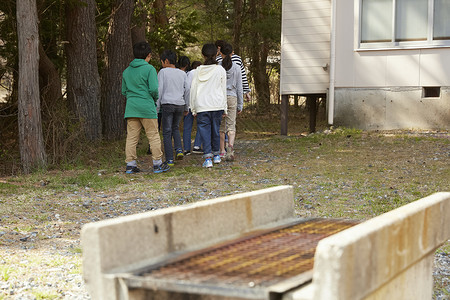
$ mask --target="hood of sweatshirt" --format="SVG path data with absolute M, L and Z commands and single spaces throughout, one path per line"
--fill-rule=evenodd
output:
M 134 60 L 130 62 L 129 66 L 135 68 L 145 65 L 149 65 L 149 63 L 143 59 L 134 59 Z
M 198 77 L 199 81 L 207 81 L 212 77 L 213 77 L 215 73 L 215 69 L 217 65 L 202 65 L 197 68 Z

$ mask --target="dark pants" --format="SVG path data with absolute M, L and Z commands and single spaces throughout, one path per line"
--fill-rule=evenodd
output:
M 163 104 L 161 107 L 161 118 L 162 124 L 163 140 L 165 156 L 166 160 L 173 160 L 174 158 L 172 143 L 172 136 L 175 150 L 179 150 L 182 151 L 182 147 L 181 138 L 179 127 L 180 122 L 183 116 L 184 109 L 184 105 Z
M 197 126 L 203 143 L 204 157 L 206 158 L 210 158 L 214 155 L 219 155 L 220 151 L 220 136 L 219 132 L 221 120 L 222 120 L 223 110 L 218 111 L 213 111 L 201 112 L 197 114 Z
M 183 142 L 184 150 L 187 151 L 191 151 L 191 136 L 194 119 L 194 117 L 191 112 L 190 110 L 189 112 L 185 117 L 184 115 L 183 128 Z M 201 147 L 201 143 L 202 144 L 199 131 L 197 129 L 194 142 L 194 146 Z

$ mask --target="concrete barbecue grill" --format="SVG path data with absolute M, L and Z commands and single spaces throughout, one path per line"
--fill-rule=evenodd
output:
M 450 238 L 450 193 L 438 193 L 414 202 L 398 209 L 362 223 L 352 220 L 313 218 L 309 219 L 296 218 L 294 212 L 293 189 L 289 186 L 281 186 L 248 193 L 239 194 L 177 207 L 88 224 L 82 229 L 83 263 L 83 273 L 89 291 L 93 299 L 260 299 L 306 300 L 311 299 L 432 299 L 432 271 L 434 250 Z
M 354 221 L 322 219 L 300 220 L 278 228 L 258 231 L 250 235 L 204 249 L 186 254 L 169 261 L 163 262 L 135 275 L 126 276 L 126 285 L 131 288 L 162 289 L 162 290 L 216 295 L 221 296 L 233 296 L 251 299 L 272 299 L 277 295 L 283 294 L 291 289 L 311 280 L 315 248 L 320 240 L 328 236 L 355 225 Z

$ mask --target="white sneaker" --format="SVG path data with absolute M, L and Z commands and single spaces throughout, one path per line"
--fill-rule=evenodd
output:
M 213 162 L 212 162 L 211 158 L 207 158 L 207 160 L 206 158 L 202 166 L 206 168 L 210 168 L 213 167 Z
M 213 158 L 213 162 L 216 164 L 220 163 L 221 161 L 220 155 L 215 155 Z

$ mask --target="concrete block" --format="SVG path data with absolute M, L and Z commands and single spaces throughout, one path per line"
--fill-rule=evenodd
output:
M 386 112 L 386 98 L 387 90 L 382 88 L 378 89 L 336 89 L 335 94 L 335 111 L 334 124 L 340 126 L 344 126 L 352 128 L 358 128 L 371 130 L 375 129 L 379 129 L 384 127 Z
M 83 252 L 83 276 L 92 299 L 105 299 L 112 300 L 127 296 L 120 295 L 122 289 L 114 274 L 138 269 L 160 260 L 171 254 L 194 250 L 212 245 L 216 243 L 240 236 L 244 233 L 289 222 L 295 217 L 293 195 L 293 188 L 289 186 L 281 186 L 261 190 L 202 201 L 191 204 L 87 224 L 82 228 L 81 237 Z
M 434 259 L 434 253 L 431 253 L 421 260 L 413 264 L 410 268 L 406 269 L 387 283 L 365 298 L 367 300 L 405 299 L 432 299 L 433 289 L 433 277 L 432 275 Z
M 410 295 L 419 295 L 426 294 L 425 298 L 420 297 L 414 299 L 431 299 L 432 293 L 432 261 L 431 257 L 436 249 L 450 238 L 450 193 L 436 193 L 360 224 L 320 241 L 316 250 L 312 287 L 314 291 L 313 299 L 324 299 L 328 300 L 339 299 L 387 299 L 382 297 L 388 292 L 397 291 L 396 296 L 388 299 L 411 299 Z M 400 291 L 399 286 L 408 292 Z

